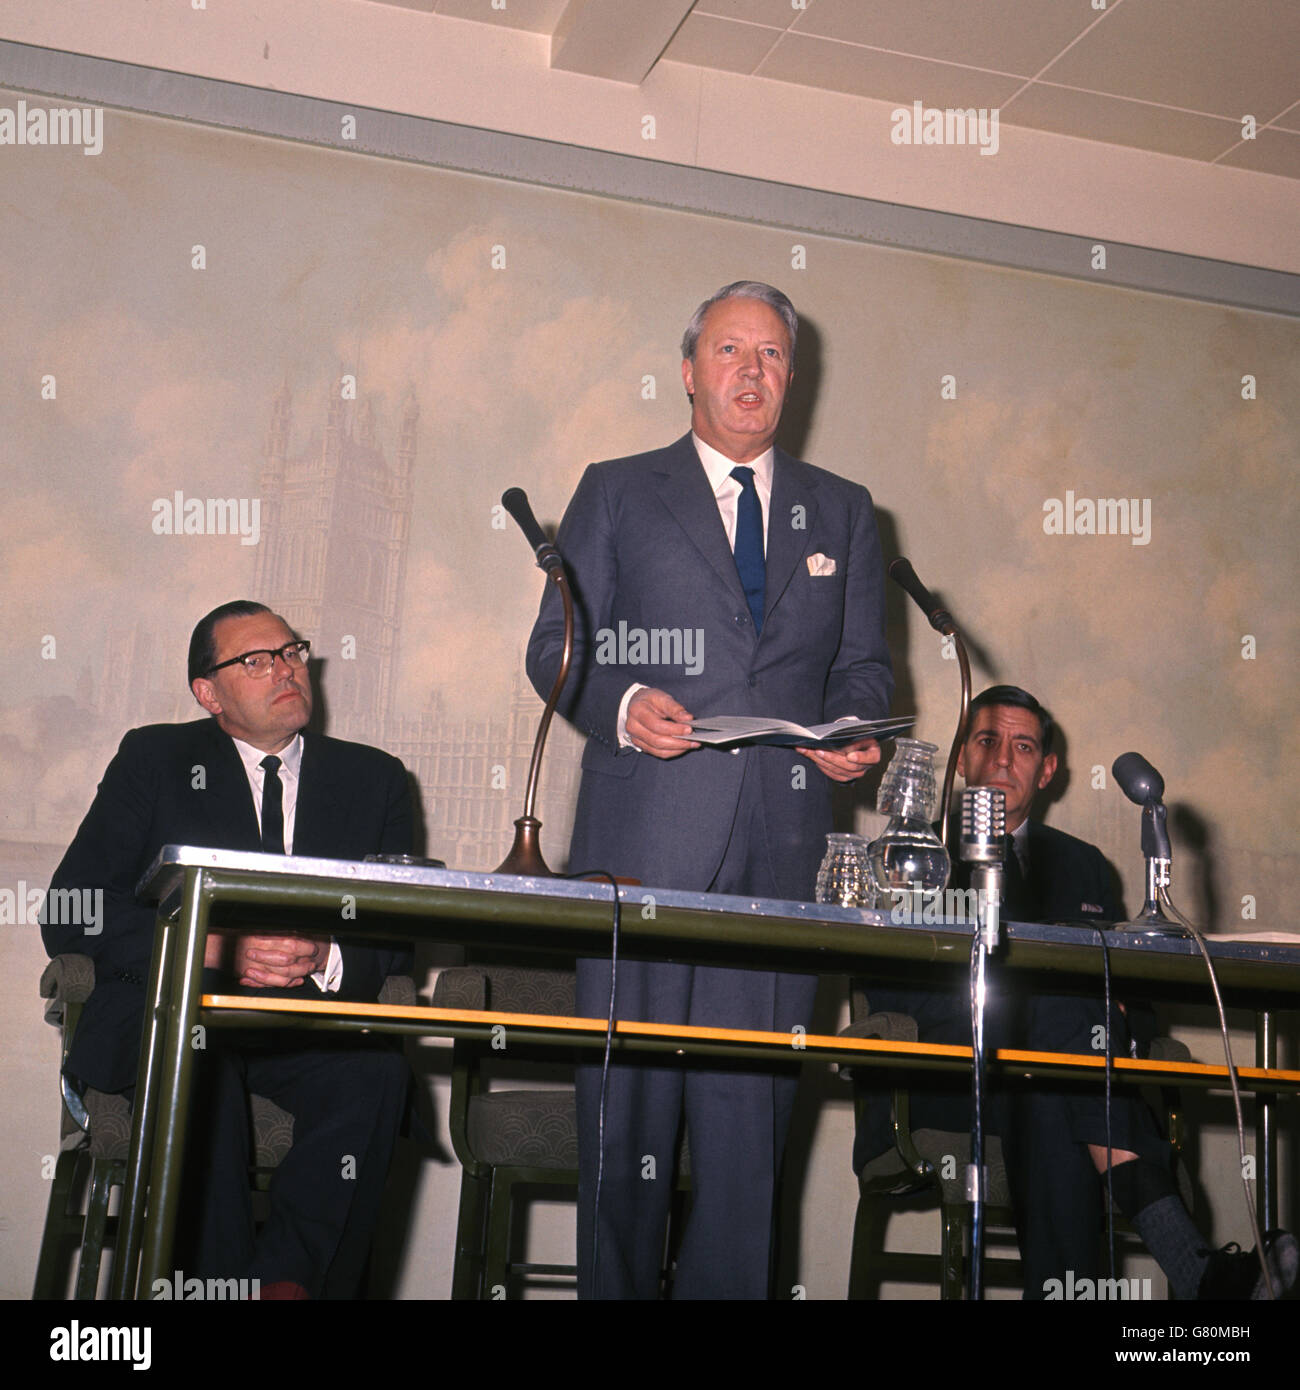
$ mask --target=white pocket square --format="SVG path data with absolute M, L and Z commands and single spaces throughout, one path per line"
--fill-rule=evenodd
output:
M 807 557 L 807 565 L 810 576 L 814 577 L 833 576 L 836 572 L 836 561 L 820 552 Z

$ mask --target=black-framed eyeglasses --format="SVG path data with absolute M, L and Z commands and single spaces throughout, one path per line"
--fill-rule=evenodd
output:
M 222 662 L 211 668 L 206 674 L 210 675 L 240 663 L 251 678 L 258 679 L 267 677 L 273 670 L 275 659 L 279 658 L 291 670 L 300 669 L 306 665 L 311 645 L 307 639 L 288 643 L 278 649 L 259 649 L 246 652 Z

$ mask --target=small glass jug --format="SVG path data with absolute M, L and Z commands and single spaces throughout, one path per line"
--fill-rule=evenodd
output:
M 849 907 L 870 906 L 875 896 L 868 856 L 868 844 L 862 837 L 847 833 L 829 833 L 827 837 L 827 850 L 816 879 L 816 899 L 818 903 Z

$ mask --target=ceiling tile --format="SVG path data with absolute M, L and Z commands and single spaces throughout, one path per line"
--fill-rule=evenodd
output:
M 1241 142 L 1240 146 L 1219 160 L 1219 164 L 1300 179 L 1300 135 L 1274 130 L 1261 130 L 1255 140 Z
M 694 13 L 705 15 L 745 21 L 784 29 L 788 28 L 800 12 L 795 10 L 789 0 L 697 0 Z
M 780 33 L 775 29 L 692 13 L 687 18 L 662 55 L 664 59 L 709 68 L 751 74 L 772 48 Z
M 1182 157 L 1211 160 L 1229 149 L 1240 137 L 1240 123 L 1037 82 L 1018 95 L 1001 113 L 1002 124 L 1024 126 L 1080 138 L 1139 148 Z
M 507 0 L 506 9 L 494 9 L 490 0 L 437 0 L 436 9 L 438 14 L 450 17 L 473 20 L 536 33 L 552 34 L 565 8 L 566 0 Z
M 1300 5 L 1294 0 L 1141 0 L 1124 0 L 1098 25 L 1040 76 L 1054 82 L 1238 119 L 1249 112 L 1262 124 L 1300 98 Z
M 1101 15 L 1084 0 L 931 0 L 920 3 L 882 3 L 878 0 L 815 0 L 795 22 L 793 31 L 1031 77 Z
M 1018 78 L 986 73 L 974 69 L 894 55 L 790 32 L 783 35 L 756 75 L 862 96 L 904 103 L 920 100 L 930 107 L 997 107 L 1022 85 Z

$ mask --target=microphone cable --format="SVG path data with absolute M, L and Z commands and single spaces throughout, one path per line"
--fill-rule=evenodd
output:
M 1196 943 L 1205 961 L 1217 1008 L 1227 1068 L 1233 1097 L 1242 1179 L 1248 1213 L 1256 1251 L 1270 1300 L 1276 1300 L 1277 1296 L 1271 1273 L 1268 1267 L 1258 1222 L 1252 1180 L 1246 1176 L 1248 1168 L 1245 1137 L 1243 1111 L 1236 1066 L 1232 1058 L 1225 1010 L 1217 977 L 1207 945 L 1202 935 L 1191 922 L 1173 903 L 1166 887 L 1158 887 L 1159 899 Z
M 1112 1097 L 1113 1057 L 1111 980 L 1109 954 L 1102 927 L 1096 928 L 1103 961 L 1103 993 L 1105 1026 L 1103 1032 L 1105 1046 L 1104 1059 L 1104 1119 L 1106 1150 L 1106 1173 L 1107 1241 L 1110 1279 L 1116 1278 L 1116 1260 L 1113 1186 Z
M 604 870 L 586 870 L 564 875 L 565 879 L 578 880 L 597 878 L 608 880 L 611 888 L 613 908 L 612 921 L 611 978 L 599 1094 L 597 1131 L 598 1147 L 597 1164 L 593 1205 L 593 1224 L 591 1242 L 592 1297 L 596 1297 L 596 1276 L 599 1246 L 599 1207 L 603 1176 L 605 1147 L 604 1142 L 605 1117 L 615 1018 L 618 952 L 621 917 L 621 903 L 617 880 L 611 872 Z
M 1103 1031 L 1104 1047 L 1104 1126 L 1106 1161 L 1105 1183 L 1106 1199 L 1106 1226 L 1109 1275 L 1113 1280 L 1116 1276 L 1116 1259 L 1113 1186 L 1112 1096 L 1113 1058 L 1111 978 L 1109 952 L 1102 927 L 1095 927 L 1101 951 L 1103 967 L 1103 1001 L 1105 1024 Z

